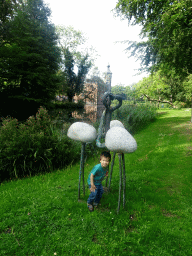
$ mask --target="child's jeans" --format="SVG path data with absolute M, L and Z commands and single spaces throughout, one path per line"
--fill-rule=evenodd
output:
M 95 185 L 96 187 L 95 192 L 91 192 L 91 193 L 87 201 L 87 203 L 92 205 L 94 201 L 97 205 L 99 203 L 102 197 L 103 192 L 103 188 L 102 184 L 99 185 Z M 91 185 L 89 185 L 89 188 L 91 188 Z

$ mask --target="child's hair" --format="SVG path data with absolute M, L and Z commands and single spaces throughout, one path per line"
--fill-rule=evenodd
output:
M 110 151 L 103 151 L 100 155 L 100 161 L 102 156 L 103 156 L 110 159 L 108 160 L 111 161 L 111 156 Z

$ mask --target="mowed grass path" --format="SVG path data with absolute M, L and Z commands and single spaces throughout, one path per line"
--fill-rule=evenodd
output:
M 116 214 L 118 197 L 118 190 L 119 174 L 117 157 L 112 179 L 111 192 L 103 195 L 101 206 L 91 214 L 87 209 L 86 202 L 89 192 L 86 186 L 86 196 L 81 195 L 81 199 L 78 203 L 78 180 L 79 164 L 72 166 L 67 169 L 47 174 L 15 181 L 3 182 L 0 187 L 0 255 L 16 256 L 27 255 L 41 256 L 64 255 L 140 255 L 187 256 L 192 255 L 192 125 L 190 121 L 190 111 L 182 110 L 163 110 L 156 121 L 135 136 L 138 146 L 136 153 L 125 155 L 127 181 L 126 186 L 126 206 L 124 210 L 121 206 L 119 215 Z M 96 157 L 87 161 L 85 165 L 85 182 L 92 167 L 99 162 Z

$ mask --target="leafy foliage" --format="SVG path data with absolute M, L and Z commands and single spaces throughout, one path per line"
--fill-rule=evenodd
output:
M 62 52 L 64 52 L 66 48 L 67 49 L 70 51 L 75 58 L 76 62 L 77 61 L 82 58 L 83 54 L 84 55 L 82 51 L 78 48 L 81 48 L 83 44 L 84 45 L 86 40 L 85 37 L 81 31 L 73 29 L 75 28 L 71 26 L 65 26 L 59 25 L 61 26 L 56 26 L 56 30 L 58 34 L 59 40 L 59 44 L 61 48 Z
M 141 55 L 144 66 L 150 69 L 157 70 L 161 67 L 165 72 L 171 69 L 175 69 L 176 73 L 181 77 L 186 77 L 188 73 L 192 73 L 192 65 L 191 60 L 192 50 L 191 46 L 192 28 L 192 5 L 191 1 L 182 0 L 178 1 L 172 0 L 155 1 L 149 0 L 144 1 L 138 0 L 119 0 L 116 6 L 116 13 L 128 19 L 128 20 L 132 25 L 137 24 L 142 25 L 142 30 L 141 35 L 147 38 L 147 40 L 140 43 L 134 42 L 129 42 L 129 50 L 133 49 L 132 53 Z
M 68 48 L 67 47 L 64 51 L 64 70 L 65 71 L 61 72 L 63 79 L 62 83 L 63 81 L 64 92 L 65 90 L 68 97 L 69 102 L 72 102 L 72 100 L 76 93 L 78 95 L 83 91 L 85 78 L 91 66 L 91 64 L 88 59 L 88 55 L 84 56 L 81 60 L 78 66 L 78 70 L 77 75 L 74 70 L 75 65 L 75 61 L 73 56 L 71 52 L 70 52 Z
M 57 26 L 56 28 L 59 39 L 58 41 L 61 50 L 62 56 L 63 61 L 62 61 L 60 70 L 58 76 L 60 79 L 60 86 L 59 92 L 67 95 L 69 102 L 72 102 L 72 98 L 77 94 L 78 95 L 83 91 L 85 79 L 93 63 L 93 60 L 90 54 L 88 54 L 88 51 L 92 53 L 93 51 L 89 49 L 85 48 L 86 39 L 82 32 L 78 30 L 76 30 L 71 26 Z M 74 70 L 77 69 L 77 72 Z
M 122 105 L 121 108 L 118 109 L 112 113 L 112 120 L 118 120 L 122 122 L 127 130 L 131 133 L 134 134 L 141 130 L 142 129 L 148 124 L 155 120 L 156 116 L 156 110 L 154 107 L 147 105 L 142 104 L 140 105 Z
M 122 96 L 124 100 L 133 101 L 135 100 L 135 87 L 134 89 L 135 85 L 133 84 L 129 86 L 118 85 L 114 86 L 111 88 L 111 92 L 115 95 L 120 95 Z
M 79 159 L 80 149 L 80 144 L 71 140 L 64 134 L 65 130 L 58 131 L 55 129 L 51 119 L 46 109 L 41 106 L 35 116 L 30 116 L 27 121 L 22 123 L 13 118 L 2 118 L 2 127 L 0 127 L 0 180 L 14 176 L 19 177 L 36 174 L 43 171 L 50 171 L 58 168 L 62 168 Z
M 188 107 L 190 104 L 190 100 L 191 100 L 189 96 L 190 94 L 189 86 L 187 86 L 187 80 L 189 81 L 190 79 L 185 80 L 186 82 L 181 82 L 180 78 L 179 77 L 173 70 L 169 71 L 166 76 L 162 74 L 162 73 L 161 69 L 160 71 L 154 73 L 138 82 L 136 86 L 136 91 L 137 97 L 144 97 L 148 99 L 146 100 L 153 102 L 162 103 L 166 103 L 173 107 L 177 106 L 179 104 L 178 103 L 183 105 L 183 107 Z
M 127 98 L 126 91 L 126 87 L 125 87 L 121 85 L 115 85 L 117 86 L 113 86 L 111 89 L 111 92 L 115 95 L 121 95 L 125 100 Z
M 52 99 L 54 99 L 57 88 L 58 89 L 56 73 L 59 67 L 60 59 L 60 51 L 57 45 L 57 37 L 55 31 L 55 27 L 49 23 L 50 10 L 45 6 L 42 0 L 29 0 L 23 3 L 15 10 L 15 14 L 12 19 L 3 24 L 5 33 L 3 35 L 0 39 L 0 53 L 1 57 L 0 62 L 0 90 L 1 94 L 0 105 L 0 112 L 2 116 L 10 115 L 16 117 L 20 120 L 24 120 L 29 116 L 35 113 L 40 105 L 49 106 Z M 14 108 L 10 107 L 14 105 Z
M 192 99 L 192 74 L 188 76 L 183 83 L 184 88 L 186 93 L 186 97 L 190 102 Z

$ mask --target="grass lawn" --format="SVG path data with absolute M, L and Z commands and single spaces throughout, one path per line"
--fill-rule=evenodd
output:
M 49 256 L 56 255 L 60 256 L 67 255 L 122 255 L 187 256 L 192 255 L 192 134 L 192 125 L 190 121 L 190 111 L 185 110 L 163 110 L 156 121 L 135 136 L 138 146 L 136 153 L 125 155 L 126 171 L 127 180 L 126 185 L 126 205 L 124 210 L 121 206 L 119 215 L 117 215 L 118 189 L 119 175 L 118 168 L 118 158 L 116 158 L 111 187 L 111 192 L 104 194 L 99 208 L 91 213 L 87 210 L 86 202 L 89 192 L 86 186 L 86 196 L 81 195 L 81 199 L 78 203 L 78 179 L 79 165 L 74 165 L 64 170 L 15 181 L 3 182 L 0 187 L 0 255 L 17 256 Z M 85 162 L 85 182 L 93 166 L 99 162 L 96 157 Z

